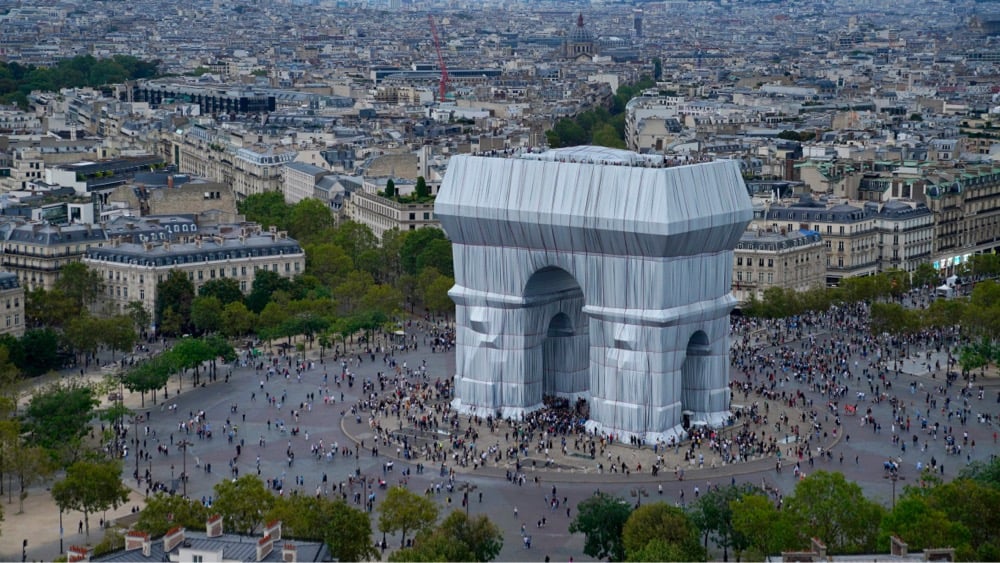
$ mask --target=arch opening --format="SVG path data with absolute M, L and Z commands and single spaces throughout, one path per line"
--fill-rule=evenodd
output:
M 692 334 L 688 342 L 681 371 L 681 391 L 682 425 L 685 430 L 696 424 L 704 422 L 706 417 L 710 410 L 709 396 L 706 392 L 711 380 L 707 371 L 710 367 L 709 356 L 711 352 L 709 339 L 705 331 L 699 330 Z
M 531 310 L 529 317 L 535 337 L 526 342 L 529 358 L 529 380 L 537 382 L 532 388 L 528 403 L 538 406 L 567 403 L 586 396 L 589 386 L 589 341 L 588 318 L 583 312 L 584 296 L 580 286 L 572 275 L 561 268 L 547 267 L 537 271 L 529 278 L 524 291 L 524 297 Z

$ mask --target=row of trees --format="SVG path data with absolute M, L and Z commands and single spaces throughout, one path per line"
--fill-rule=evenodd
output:
M 959 560 L 996 560 L 1000 555 L 1000 515 L 990 508 L 1000 503 L 1000 460 L 990 464 L 976 463 L 965 468 L 957 480 L 944 484 L 930 471 L 921 476 L 920 485 L 906 487 L 898 503 L 890 510 L 865 497 L 859 485 L 846 480 L 841 473 L 818 471 L 798 482 L 794 492 L 780 504 L 752 485 L 717 487 L 705 492 L 686 510 L 659 501 L 635 509 L 623 498 L 599 493 L 581 503 L 569 530 L 586 534 L 584 553 L 592 557 L 620 561 L 705 561 L 710 540 L 722 553 L 726 561 L 731 550 L 739 558 L 760 560 L 783 551 L 797 551 L 808 547 L 811 537 L 824 541 L 830 554 L 888 553 L 891 536 L 898 536 L 914 551 L 928 548 L 953 547 Z
M 281 520 L 283 538 L 325 542 L 336 559 L 342 561 L 363 561 L 378 557 L 372 541 L 371 523 L 366 513 L 350 506 L 340 499 L 332 500 L 321 497 L 294 494 L 280 497 L 273 495 L 256 475 L 247 475 L 234 480 L 224 480 L 215 485 L 215 498 L 211 510 L 197 500 L 161 493 L 149 498 L 134 528 L 155 537 L 165 534 L 170 528 L 179 525 L 191 530 L 205 530 L 207 518 L 215 513 L 223 516 L 223 528 L 228 532 L 248 535 L 257 533 L 267 521 Z
M 88 54 L 62 60 L 51 66 L 22 65 L 16 62 L 0 62 L 0 104 L 16 104 L 26 109 L 28 105 L 27 95 L 36 90 L 54 92 L 64 88 L 87 87 L 97 87 L 142 78 L 150 78 L 157 75 L 160 61 L 146 61 L 127 55 L 116 55 L 110 58 L 98 59 Z
M 567 147 L 590 144 L 622 149 L 626 148 L 625 137 L 626 104 L 634 97 L 655 86 L 655 81 L 648 76 L 644 76 L 637 83 L 630 85 L 621 85 L 610 101 L 609 108 L 600 107 L 586 111 L 572 118 L 561 118 L 552 129 L 546 132 L 547 143 L 553 148 Z
M 334 557 L 342 561 L 359 561 L 379 558 L 379 553 L 372 539 L 371 521 L 366 513 L 349 505 L 340 498 L 329 499 L 319 496 L 293 494 L 279 497 L 272 494 L 256 475 L 246 475 L 234 480 L 224 480 L 214 486 L 215 499 L 211 509 L 196 500 L 159 493 L 148 500 L 134 528 L 156 537 L 179 525 L 192 530 L 205 530 L 207 518 L 215 514 L 222 516 L 224 529 L 229 532 L 250 535 L 258 533 L 266 522 L 280 519 L 284 538 L 325 542 Z M 383 502 L 379 505 L 378 531 L 400 535 L 401 548 L 390 555 L 389 561 L 490 561 L 496 558 L 503 546 L 503 534 L 485 515 L 470 518 L 458 509 L 439 522 L 439 508 L 435 503 L 402 487 L 389 488 Z

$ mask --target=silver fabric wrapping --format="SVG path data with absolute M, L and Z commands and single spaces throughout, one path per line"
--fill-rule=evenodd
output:
M 449 293 L 456 303 L 456 406 L 460 411 L 515 416 L 541 407 L 543 394 L 588 399 L 591 430 L 652 440 L 678 435 L 685 420 L 720 425 L 728 415 L 728 315 L 736 300 L 730 295 L 733 251 L 753 212 L 737 163 L 725 161 L 671 168 L 649 167 L 579 161 L 587 149 L 572 151 L 576 163 L 552 150 L 552 157 L 534 160 L 465 156 L 452 157 L 436 201 L 436 214 L 453 243 L 456 284 Z M 633 153 L 617 151 L 624 160 Z

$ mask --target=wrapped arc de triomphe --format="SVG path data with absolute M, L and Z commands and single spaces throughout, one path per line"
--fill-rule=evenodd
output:
M 436 200 L 435 212 L 454 247 L 455 285 L 449 293 L 456 304 L 456 366 L 454 407 L 461 412 L 515 417 L 542 407 L 544 395 L 589 401 L 589 430 L 653 441 L 678 435 L 687 424 L 721 425 L 730 414 L 728 316 L 736 301 L 731 294 L 733 252 L 753 213 L 737 162 L 727 161 L 663 168 L 655 157 L 600 147 L 578 147 L 513 158 L 453 156 Z

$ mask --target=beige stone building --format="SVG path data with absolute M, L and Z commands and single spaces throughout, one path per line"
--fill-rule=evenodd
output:
M 63 266 L 78 261 L 88 250 L 105 246 L 108 241 L 103 227 L 90 225 L 55 225 L 42 222 L 17 222 L 4 225 L 3 253 L 0 262 L 3 269 L 17 276 L 22 287 L 27 290 L 44 289 L 49 290 L 53 288 Z
M 281 191 L 283 186 L 283 172 L 285 164 L 294 161 L 296 155 L 295 151 L 265 147 L 236 147 L 205 129 L 196 126 L 184 133 L 175 135 L 173 141 L 173 161 L 181 171 L 229 185 L 239 201 L 250 195 L 273 191 Z
M 83 263 L 98 273 L 105 284 L 105 292 L 97 309 L 112 313 L 123 310 L 128 303 L 139 300 L 151 314 L 155 311 L 158 283 L 165 280 L 171 270 L 179 270 L 185 273 L 195 286 L 196 292 L 206 282 L 217 279 L 230 278 L 236 280 L 244 293 L 250 293 L 257 272 L 263 270 L 271 271 L 290 278 L 302 273 L 305 266 L 305 254 L 298 242 L 287 237 L 284 231 L 244 231 L 237 237 L 203 236 L 189 243 L 173 244 L 163 241 L 140 244 L 114 242 L 101 248 L 92 248 L 83 259 Z
M 822 239 L 815 231 L 798 231 L 752 229 L 743 234 L 734 252 L 733 294 L 742 303 L 755 296 L 759 299 L 763 297 L 764 291 L 772 287 L 802 291 L 825 286 L 826 267 L 825 260 L 826 249 Z
M 805 196 L 798 201 L 769 204 L 755 208 L 753 225 L 759 229 L 791 232 L 800 230 L 815 231 L 822 237 L 826 251 L 826 285 L 836 286 L 844 278 L 877 274 L 879 262 L 879 233 L 875 223 L 877 210 L 840 201 L 825 202 Z
M 0 302 L 3 306 L 4 321 L 0 323 L 0 334 L 9 334 L 15 337 L 19 337 L 23 335 L 25 329 L 24 312 L 24 299 L 25 293 L 24 288 L 20 285 L 17 275 L 10 272 L 0 272 Z
M 434 213 L 434 202 L 420 203 L 401 203 L 367 191 L 357 191 L 348 198 L 345 206 L 347 218 L 368 226 L 380 241 L 385 232 L 394 228 L 404 231 L 413 230 L 429 226 L 440 227 L 440 223 Z

